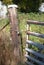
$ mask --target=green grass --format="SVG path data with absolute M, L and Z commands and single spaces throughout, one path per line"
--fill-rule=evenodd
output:
M 32 20 L 43 21 L 44 21 L 44 14 L 39 15 L 39 13 L 18 13 L 18 15 L 20 23 L 20 28 L 22 29 L 26 29 L 26 22 L 28 19 Z
M 22 31 L 26 30 L 27 20 L 38 20 L 36 21 L 44 22 L 44 14 L 34 13 L 23 13 L 19 12 L 18 15 L 19 22 L 20 30 L 20 31 L 24 30 Z M 44 26 L 40 27 L 42 26 L 32 25 L 31 26 L 31 31 L 40 32 L 40 33 L 44 33 Z M 38 39 L 39 38 L 32 36 L 34 37 L 30 37 L 32 40 L 36 40 L 37 39 L 38 42 L 40 40 L 40 38 Z M 21 32 L 23 33 L 23 38 L 25 38 L 26 37 L 25 32 Z M 44 42 L 44 41 L 43 40 L 43 42 Z M 35 38 L 35 39 L 34 39 L 34 38 Z
M 20 31 L 22 31 L 23 40 L 24 39 L 25 41 L 26 35 L 25 31 L 24 33 L 23 31 L 27 30 L 26 29 L 26 28 L 27 22 L 26 24 L 27 20 L 35 20 L 43 22 L 42 21 L 44 22 L 44 14 L 42 13 L 43 14 L 35 13 L 30 12 L 32 13 L 24 13 L 18 12 L 18 20 Z M 36 31 L 37 32 L 44 33 L 44 25 L 43 27 L 39 26 L 39 27 L 35 25 L 31 25 L 31 31 Z M 0 30 L 8 21 L 8 19 L 3 19 L 5 20 L 0 21 Z M 8 35 L 10 31 L 10 26 L 9 25 L 5 28 L 4 32 L 5 31 Z M 38 41 L 42 39 L 39 38 L 39 40 L 38 39 L 37 37 L 32 36 L 34 37 L 31 36 L 30 37 L 32 40 L 36 40 L 37 38 L 37 42 Z M 44 40 L 43 41 L 44 43 Z M 35 38 L 35 39 L 34 39 L 34 38 Z
M 43 21 L 44 22 L 44 14 L 41 14 L 39 15 L 39 13 L 33 13 L 31 12 L 31 13 L 21 13 L 21 12 L 18 12 L 18 23 L 19 23 L 19 27 L 22 34 L 22 39 L 24 40 L 22 42 L 23 42 L 23 51 L 26 51 L 24 49 L 26 44 L 26 33 L 24 32 L 26 30 L 26 27 L 27 27 L 27 20 L 36 20 L 42 22 Z M 6 35 L 3 34 L 7 34 L 8 37 L 10 37 L 10 25 L 8 25 L 3 31 L 5 32 L 3 33 L 2 38 L 3 38 L 6 44 L 6 41 L 5 40 L 7 39 L 7 46 L 9 42 L 8 40 L 9 38 L 7 39 Z M 36 32 L 43 33 L 44 34 L 44 26 L 42 27 L 40 26 L 39 27 L 37 25 L 31 25 L 31 31 L 36 31 Z M 44 39 L 33 36 L 29 36 L 29 39 L 33 40 L 33 41 L 40 42 L 41 43 L 44 44 Z M 0 30 L 7 22 L 10 22 L 8 18 L 7 19 L 0 20 Z M 38 51 L 38 48 L 35 47 L 33 46 L 30 46 L 33 49 L 37 51 Z M 11 46 L 9 45 L 9 47 Z M 44 51 L 42 51 L 44 53 Z M 24 53 L 25 54 L 25 52 Z M 1 34 L 0 35 L 1 35 Z M 4 35 L 4 36 L 3 35 Z M 5 39 L 4 39 L 5 38 Z

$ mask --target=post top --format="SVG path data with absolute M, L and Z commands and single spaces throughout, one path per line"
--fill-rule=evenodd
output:
M 8 5 L 8 8 L 18 8 L 18 6 L 14 4 L 12 5 Z

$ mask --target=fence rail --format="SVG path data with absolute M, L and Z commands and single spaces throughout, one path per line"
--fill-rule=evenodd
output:
M 37 33 L 33 32 L 27 31 L 27 34 L 30 35 L 36 36 L 42 38 L 44 38 L 44 34 Z
M 35 21 L 31 20 L 29 20 L 28 19 L 27 24 L 31 24 L 40 25 L 44 26 L 44 22 Z
M 30 40 L 26 40 L 26 43 L 29 44 L 33 45 L 37 47 L 41 50 L 44 50 L 44 45 L 43 45 L 40 43 L 34 42 Z

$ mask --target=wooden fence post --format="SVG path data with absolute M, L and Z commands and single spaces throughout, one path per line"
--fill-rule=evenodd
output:
M 9 5 L 8 8 L 9 15 L 10 21 L 10 30 L 12 41 L 13 46 L 14 50 L 14 58 L 15 64 L 13 65 L 17 65 L 21 64 L 21 56 L 20 58 L 21 54 L 20 56 L 21 52 L 20 54 L 21 50 L 20 52 L 20 46 L 18 34 L 18 25 L 17 12 L 17 7 L 19 6 L 15 5 Z

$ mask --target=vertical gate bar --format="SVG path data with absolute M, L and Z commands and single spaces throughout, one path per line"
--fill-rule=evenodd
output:
M 31 27 L 30 24 L 27 24 L 27 32 L 28 30 L 31 31 Z M 26 48 L 29 48 L 31 46 L 27 44 L 26 43 Z M 27 35 L 27 40 L 29 40 L 29 35 Z M 30 55 L 30 53 L 26 52 L 26 55 Z M 28 59 L 27 58 L 27 60 L 28 60 Z
M 9 15 L 10 21 L 10 32 L 12 40 L 12 44 L 14 49 L 14 61 L 15 65 L 20 65 L 21 63 L 21 57 L 20 53 L 21 55 L 20 46 L 18 34 L 18 25 L 17 12 L 17 5 L 9 5 L 8 8 Z
M 27 23 L 27 31 L 29 29 L 29 25 Z M 28 44 L 26 44 L 26 48 L 28 48 Z M 28 34 L 27 36 L 27 41 L 28 39 Z M 28 54 L 28 52 L 25 53 Z

